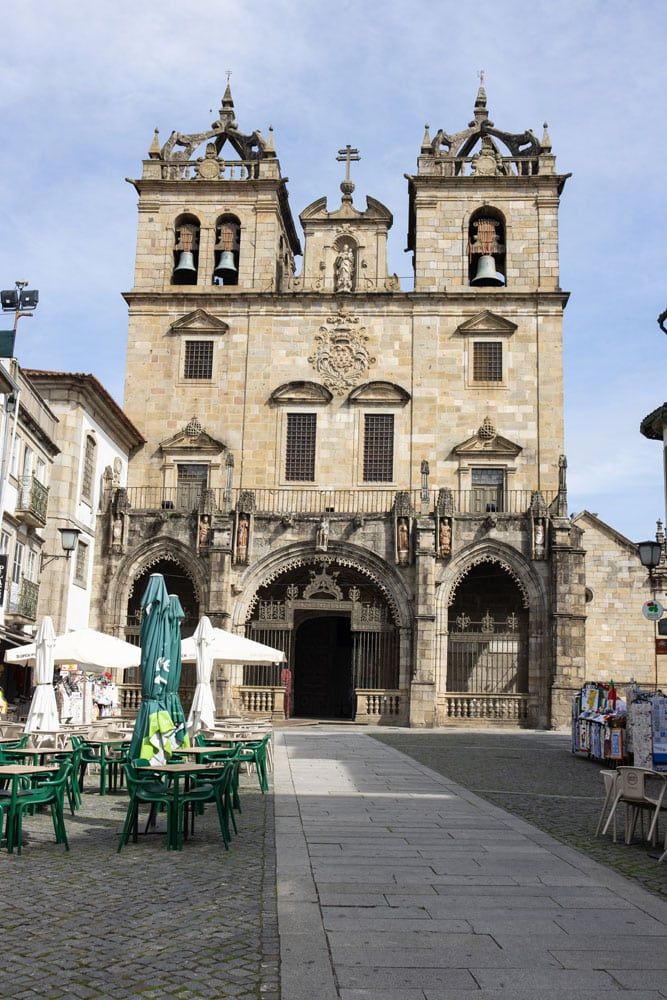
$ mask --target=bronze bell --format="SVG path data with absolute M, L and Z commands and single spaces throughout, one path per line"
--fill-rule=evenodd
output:
M 480 255 L 476 275 L 471 281 L 471 285 L 484 286 L 501 286 L 505 285 L 505 279 L 504 275 L 496 271 L 496 265 L 494 257 L 490 254 Z
M 214 276 L 223 280 L 234 275 L 237 271 L 234 259 L 234 255 L 233 251 L 227 250 L 222 250 L 219 260 L 214 270 Z
M 189 283 L 196 279 L 197 271 L 194 261 L 194 254 L 190 251 L 180 251 L 178 261 L 174 269 L 173 276 L 174 280 L 178 283 Z

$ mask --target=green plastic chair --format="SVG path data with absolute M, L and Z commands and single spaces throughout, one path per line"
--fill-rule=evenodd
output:
M 16 824 L 16 838 L 17 852 L 21 854 L 22 844 L 22 837 L 23 817 L 26 812 L 40 806 L 50 806 L 55 835 L 56 843 L 64 843 L 65 849 L 69 852 L 69 847 L 64 818 L 64 797 L 72 766 L 68 759 L 61 762 L 57 777 L 53 779 L 38 779 L 31 789 L 19 791 L 16 806 L 15 820 Z
M 263 794 L 269 791 L 267 760 L 267 745 L 272 736 L 268 733 L 265 737 L 258 741 L 253 741 L 245 742 L 239 745 L 238 761 L 241 762 L 255 765 L 259 786 L 262 793 Z
M 154 816 L 157 806 L 165 807 L 167 811 L 167 842 L 171 843 L 171 824 L 173 796 L 164 782 L 151 777 L 138 774 L 137 767 L 145 766 L 149 763 L 140 758 L 134 761 L 123 764 L 126 785 L 129 796 L 129 801 L 126 816 L 117 851 L 120 852 L 123 846 L 127 844 L 131 831 L 133 836 L 133 842 L 137 843 L 138 831 L 138 815 L 139 805 L 143 803 L 151 806 L 146 829 Z
M 235 774 L 238 770 L 238 762 L 234 759 L 228 759 L 223 762 L 218 774 L 214 775 L 207 773 L 204 779 L 195 778 L 193 790 L 197 790 L 198 786 L 209 789 L 205 802 L 215 802 L 219 824 L 225 850 L 229 850 L 229 844 L 231 840 L 229 821 L 233 823 L 234 831 L 238 833 L 233 813 L 232 792 L 232 785 Z M 206 763 L 220 763 L 220 758 L 209 761 L 208 755 L 203 755 Z

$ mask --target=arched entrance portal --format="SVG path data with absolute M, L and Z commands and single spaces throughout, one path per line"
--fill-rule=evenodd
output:
M 185 614 L 182 624 L 182 637 L 188 637 L 195 631 L 199 618 L 199 602 L 193 582 L 178 562 L 168 559 L 160 559 L 146 569 L 134 580 L 128 601 L 126 629 L 126 641 L 139 644 L 139 635 L 141 616 L 140 602 L 151 574 L 160 573 L 164 576 L 168 593 L 178 595 Z M 137 709 L 139 701 L 140 669 L 127 670 L 120 688 L 122 708 Z M 196 667 L 192 664 L 184 664 L 181 676 L 180 695 L 184 710 L 188 711 L 193 697 L 196 684 Z
M 499 562 L 485 562 L 471 568 L 458 584 L 449 611 L 446 692 L 475 696 L 465 700 L 465 715 L 478 714 L 488 717 L 513 718 L 513 702 L 522 695 L 519 719 L 528 693 L 528 612 L 525 595 L 510 572 Z
M 294 716 L 351 719 L 355 713 L 355 701 L 353 675 L 353 645 L 350 615 L 324 615 L 309 618 L 297 626 L 295 632 L 294 676 Z
M 286 668 L 244 667 L 243 686 L 249 688 L 286 687 L 286 714 L 318 718 L 354 718 L 360 692 L 397 692 L 399 681 L 399 632 L 394 612 L 380 586 L 365 575 L 362 569 L 325 557 L 315 557 L 285 571 L 259 589 L 246 628 L 249 637 L 285 651 L 287 663 Z

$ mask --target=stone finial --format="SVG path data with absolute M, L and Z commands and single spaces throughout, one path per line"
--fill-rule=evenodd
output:
M 219 122 L 223 127 L 235 124 L 235 113 L 234 104 L 229 81 L 230 72 L 228 70 L 227 77 L 227 82 L 221 103 L 219 114 Z
M 481 124 L 485 122 L 492 126 L 494 124 L 489 119 L 487 105 L 487 97 L 484 85 L 484 72 L 482 69 L 479 73 L 480 84 L 477 93 L 474 106 L 474 119 L 469 123 L 471 127 Z
M 159 140 L 159 129 L 155 127 L 153 138 L 148 151 L 148 157 L 151 159 L 161 159 L 161 148 Z
M 543 128 L 543 134 L 541 142 L 541 151 L 545 153 L 550 153 L 552 150 L 552 145 L 550 135 L 548 129 L 548 123 L 544 121 Z
M 264 156 L 275 156 L 276 154 L 274 139 L 274 133 L 273 126 L 270 125 L 268 130 L 269 134 L 268 139 L 264 148 Z
M 430 127 L 428 123 L 423 127 L 425 128 L 424 135 L 422 140 L 421 149 L 422 152 L 432 152 L 432 142 L 430 134 Z
M 478 431 L 478 437 L 483 441 L 491 441 L 495 438 L 497 433 L 494 425 L 489 416 L 487 415 L 484 420 Z
M 189 437 L 198 437 L 202 432 L 202 425 L 199 421 L 196 416 L 193 416 L 184 429 L 184 434 Z

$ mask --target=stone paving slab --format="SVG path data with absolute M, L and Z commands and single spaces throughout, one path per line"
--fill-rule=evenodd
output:
M 321 729 L 280 733 L 276 748 L 276 782 L 278 899 L 284 1000 L 340 997 L 344 1000 L 509 1000 L 625 996 L 640 1000 L 667 998 L 667 904 L 644 889 L 414 760 L 354 729 Z M 307 904 L 307 916 L 299 912 L 299 900 Z
M 274 1000 L 279 997 L 279 964 L 272 812 L 270 797 L 258 794 L 255 776 L 242 777 L 242 813 L 237 819 L 239 833 L 228 852 L 223 849 L 214 806 L 197 819 L 195 836 L 180 853 L 165 850 L 164 817 L 158 819 L 159 834 L 140 837 L 117 854 L 116 849 L 128 801 L 124 793 L 102 797 L 92 792 L 94 774 L 80 812 L 65 818 L 71 850 L 55 844 L 49 813 L 25 817 L 25 845 L 21 856 L 0 850 L 0 890 L 2 902 L 2 968 L 0 972 L 0 998 L 42 998 L 46 1000 L 136 1000 L 155 997 L 179 1000 L 255 1000 L 259 996 Z

